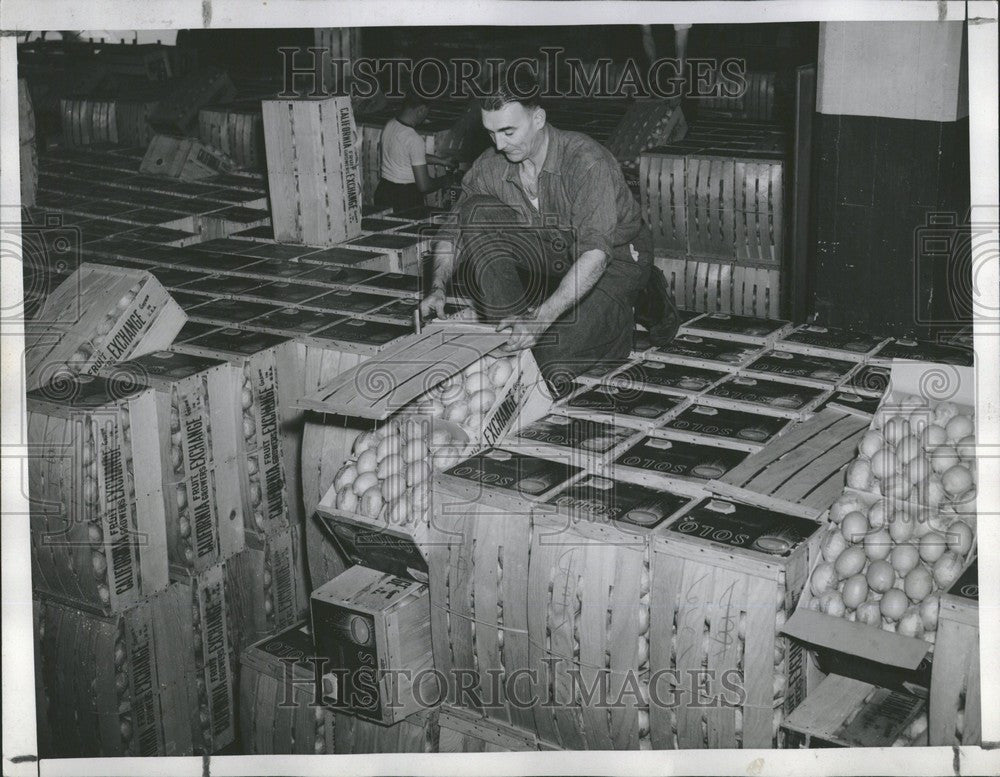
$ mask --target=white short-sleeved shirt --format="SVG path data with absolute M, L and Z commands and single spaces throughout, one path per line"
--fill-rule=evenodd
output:
M 383 131 L 381 139 L 381 177 L 393 183 L 408 184 L 415 182 L 412 166 L 427 164 L 424 140 L 414 129 L 393 118 L 388 121 Z

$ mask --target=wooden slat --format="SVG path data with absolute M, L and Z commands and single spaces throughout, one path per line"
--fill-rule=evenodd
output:
M 484 520 L 479 523 L 474 551 L 471 555 L 474 572 L 471 582 L 471 587 L 474 594 L 474 615 L 476 619 L 475 652 L 479 660 L 480 678 L 488 678 L 486 671 L 501 668 L 497 628 L 490 625 L 496 622 L 498 597 L 497 556 L 502 540 L 502 524 L 495 520 Z M 509 713 L 506 706 L 507 700 L 501 686 L 500 698 L 490 700 L 499 705 L 496 709 L 490 711 L 490 717 L 509 723 Z M 488 681 L 483 683 L 485 693 L 492 693 Z M 507 669 L 512 672 L 516 667 Z
M 607 609 L 608 605 L 607 592 L 613 580 L 612 571 L 602 563 L 584 581 L 584 595 L 581 619 L 581 646 L 580 651 L 581 675 L 588 688 L 601 681 L 605 665 L 605 652 L 607 644 Z M 613 749 L 613 741 L 610 734 L 606 710 L 593 703 L 583 707 L 583 717 L 589 749 Z
M 680 591 L 680 604 L 678 608 L 677 627 L 676 665 L 682 689 L 690 703 L 695 675 L 690 672 L 702 672 L 703 644 L 706 616 L 709 612 L 715 569 L 693 561 L 685 562 Z M 684 705 L 678 709 L 678 746 L 684 749 L 691 748 L 698 749 L 706 747 L 701 722 L 706 708 Z M 700 699 L 702 693 L 696 692 Z
M 746 693 L 743 718 L 743 748 L 771 748 L 774 734 L 773 728 L 773 702 L 772 675 L 759 671 L 749 671 L 754 667 L 772 665 L 775 635 L 774 582 L 760 577 L 751 577 L 748 582 L 744 669 L 744 686 Z
M 509 672 L 529 665 L 528 618 L 529 603 L 526 582 L 529 578 L 529 551 L 527 538 L 530 531 L 530 517 L 526 515 L 510 515 L 502 519 L 503 537 L 504 574 L 500 592 L 504 602 L 505 639 L 503 648 L 504 664 Z M 510 721 L 516 728 L 527 731 L 533 730 L 533 711 L 521 705 L 509 707 Z M 528 682 L 519 686 L 523 689 L 530 689 Z M 498 520 L 495 514 L 491 520 Z
M 681 560 L 665 553 L 653 552 L 651 563 L 651 604 L 656 603 L 650 610 L 650 664 L 653 671 L 671 668 L 671 646 L 674 639 L 673 622 L 681 587 L 683 564 Z M 670 677 L 662 677 L 657 686 L 659 705 L 651 698 L 650 713 L 651 737 L 653 749 L 673 749 L 675 745 L 671 724 L 671 711 L 667 705 L 670 700 L 668 684 Z
M 709 697 L 720 700 L 707 711 L 708 727 L 708 747 L 714 749 L 732 748 L 736 741 L 734 707 L 723 706 L 721 699 L 729 692 L 722 686 L 722 679 L 736 670 L 740 651 L 740 643 L 737 632 L 742 603 L 747 601 L 747 576 L 726 570 L 716 570 L 712 600 L 714 607 L 711 615 L 711 646 L 708 658 L 709 680 Z M 756 671 L 757 667 L 751 667 L 751 671 Z
M 611 698 L 617 698 L 625 685 L 626 673 L 638 678 L 638 657 L 637 648 L 640 575 L 643 567 L 642 552 L 620 549 L 612 556 L 609 552 L 609 548 L 599 542 L 587 544 L 588 570 L 596 565 L 614 563 L 615 569 L 614 581 L 609 604 L 612 619 L 608 648 L 611 654 Z M 636 700 L 630 694 L 623 698 L 624 707 L 613 709 L 611 715 L 612 738 L 615 750 L 638 749 L 639 744 Z

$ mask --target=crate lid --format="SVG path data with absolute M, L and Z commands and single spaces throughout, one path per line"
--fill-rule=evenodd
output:
M 297 404 L 300 408 L 354 417 L 382 420 L 400 409 L 444 379 L 461 371 L 507 341 L 507 335 L 495 333 L 490 327 L 444 322 L 428 325 L 422 333 L 412 335 L 354 368 L 339 375 L 316 392 L 300 400 Z M 358 337 L 367 336 L 372 329 L 384 329 L 396 335 L 410 330 L 402 326 L 362 321 L 363 326 L 356 327 Z M 321 334 L 325 337 L 336 338 L 351 320 L 324 330 Z
M 427 582 L 428 568 L 423 555 L 413 538 L 404 532 L 380 523 L 374 523 L 331 507 L 329 499 L 324 498 L 316 509 L 316 515 L 332 536 L 335 544 L 345 558 L 358 565 L 417 582 Z

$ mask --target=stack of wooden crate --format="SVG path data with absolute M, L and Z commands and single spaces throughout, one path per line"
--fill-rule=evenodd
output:
M 640 162 L 640 198 L 643 218 L 652 231 L 657 265 L 664 271 L 680 308 L 699 311 L 735 313 L 774 318 L 779 317 L 785 234 L 784 193 L 785 152 L 780 148 L 781 135 L 773 127 L 737 126 L 728 129 L 715 123 L 700 130 L 695 125 L 684 140 L 644 152 Z

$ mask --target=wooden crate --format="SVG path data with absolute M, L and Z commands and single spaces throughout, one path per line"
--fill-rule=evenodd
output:
M 324 695 L 326 703 L 338 703 L 358 717 L 385 725 L 391 725 L 405 719 L 434 699 L 436 678 L 433 668 L 428 587 L 426 583 L 355 564 L 313 591 L 310 600 L 310 616 L 317 652 L 341 669 L 347 670 L 331 699 Z
M 283 531 L 302 517 L 301 495 L 295 487 L 294 472 L 298 469 L 299 441 L 294 428 L 295 419 L 300 416 L 292 407 L 302 388 L 298 371 L 303 347 L 282 336 L 223 327 L 174 346 L 174 350 L 229 361 L 238 374 L 231 401 L 239 403 L 241 418 L 238 446 L 240 489 L 244 497 L 243 512 L 245 533 L 259 538 Z
M 526 424 L 519 424 L 510 430 L 504 442 L 505 449 L 566 462 L 595 473 L 602 473 L 613 459 L 642 434 L 630 426 L 619 425 L 614 419 L 594 420 L 556 413 L 550 413 Z
M 170 351 L 157 351 L 114 368 L 117 373 L 131 375 L 136 382 L 154 390 L 156 399 L 156 428 L 162 465 L 162 490 L 166 514 L 167 548 L 172 577 L 176 578 L 202 572 L 244 548 L 244 500 L 240 489 L 238 443 L 240 425 L 234 385 L 237 380 L 236 372 L 229 362 Z
M 631 390 L 607 384 L 599 384 L 592 386 L 583 386 L 555 404 L 553 409 L 571 416 L 607 422 L 613 419 L 616 424 L 647 431 L 659 426 L 680 411 L 687 401 L 684 397 L 639 389 Z
M 780 268 L 783 262 L 784 236 L 783 191 L 784 157 L 782 152 L 761 150 L 737 152 L 695 143 L 686 143 L 651 150 L 643 154 L 640 166 L 640 198 L 643 214 L 652 231 L 655 250 L 682 258 L 728 260 L 745 265 Z
M 190 597 L 177 586 L 173 586 L 110 618 L 96 616 L 44 600 L 39 602 L 40 671 L 35 677 L 49 701 L 47 724 L 54 735 L 48 752 L 41 752 L 42 757 L 67 757 L 192 755 L 193 747 L 188 676 L 190 665 L 164 630 L 165 622 L 181 611 L 190 613 Z
M 790 420 L 748 412 L 717 408 L 701 404 L 695 399 L 691 404 L 669 418 L 657 429 L 652 430 L 654 435 L 668 439 L 681 440 L 706 445 L 714 445 L 757 453 L 792 425 Z
M 388 255 L 390 259 L 389 270 L 393 272 L 419 276 L 421 272 L 421 258 L 426 249 L 424 237 L 394 233 L 381 233 L 363 236 L 346 243 L 346 247 L 362 250 L 368 250 L 379 255 Z
M 786 746 L 813 747 L 890 747 L 895 745 L 925 708 L 924 700 L 905 692 L 886 689 L 852 678 L 831 674 L 822 681 L 782 724 L 785 735 Z M 926 739 L 925 724 L 923 735 Z
M 815 407 L 828 397 L 832 390 L 783 381 L 752 377 L 739 374 L 730 377 L 705 391 L 699 398 L 700 402 L 707 405 L 797 420 L 807 417 Z
M 169 91 L 166 97 L 160 101 L 149 120 L 151 125 L 159 131 L 187 134 L 192 130 L 196 130 L 199 110 L 206 105 L 231 100 L 235 95 L 235 88 L 226 72 L 217 68 L 208 68 L 183 78 L 175 79 L 169 84 Z
M 112 98 L 63 98 L 60 102 L 63 141 L 68 147 L 96 144 L 115 144 L 119 143 L 116 115 L 117 104 Z
M 643 354 L 646 358 L 710 369 L 719 369 L 734 371 L 765 351 L 763 346 L 730 340 L 683 333 L 679 333 L 668 345 L 651 348 Z
M 370 206 L 374 201 L 374 193 L 380 181 L 381 161 L 381 139 L 384 123 L 371 123 L 362 120 L 358 124 L 361 135 L 362 149 L 361 174 L 363 186 L 363 203 Z
M 675 439 L 666 439 L 659 432 L 654 436 L 643 436 L 624 451 L 613 461 L 610 471 L 614 476 L 654 487 L 667 489 L 692 496 L 702 496 L 706 494 L 710 482 L 737 466 L 750 455 L 747 451 L 715 444 L 704 444 Z
M 781 270 L 774 267 L 743 264 L 733 261 L 672 255 L 662 255 L 658 252 L 653 262 L 663 271 L 678 307 L 699 312 L 716 313 L 730 313 L 765 318 L 778 318 L 781 310 Z
M 683 364 L 669 363 L 661 359 L 641 358 L 614 371 L 610 376 L 580 376 L 577 382 L 596 383 L 603 382 L 629 390 L 639 390 L 660 391 L 674 395 L 694 396 L 698 395 L 729 377 L 730 373 L 719 367 L 701 368 Z
M 210 754 L 225 748 L 235 740 L 236 718 L 234 674 L 230 657 L 228 611 L 223 565 L 216 565 L 197 575 L 171 586 L 172 605 L 154 613 L 153 627 L 158 643 L 162 644 L 164 653 L 182 672 L 175 682 L 175 691 L 187 705 L 168 713 L 190 729 L 190 746 L 186 754 Z
M 266 637 L 245 648 L 241 653 L 238 697 L 241 752 L 249 755 L 264 754 L 330 754 L 334 752 L 336 716 L 334 712 L 318 704 L 316 676 L 322 669 L 316 658 L 312 637 L 306 624 L 300 623 L 271 636 Z
M 166 588 L 168 581 L 165 521 L 160 450 L 155 439 L 144 432 L 156 426 L 156 399 L 153 392 L 103 379 L 80 376 L 27 394 L 27 439 L 32 452 L 28 459 L 33 585 L 38 593 L 93 612 L 111 614 L 135 605 L 144 597 Z
M 152 139 L 154 132 L 149 122 L 149 118 L 156 107 L 157 100 L 149 98 L 131 98 L 127 96 L 115 99 L 115 116 L 119 143 L 132 147 L 146 147 Z
M 43 615 L 45 604 L 37 598 L 32 598 L 32 630 L 35 703 L 35 714 L 37 753 L 40 758 L 54 757 L 53 734 L 50 724 L 49 700 L 44 669 L 42 647 L 48 625 Z
M 31 321 L 25 324 L 25 383 L 29 392 L 66 373 L 94 375 L 109 365 L 167 347 L 186 321 L 186 315 L 152 274 L 142 270 L 122 269 L 84 263 L 53 291 Z
M 863 363 L 888 342 L 887 338 L 853 330 L 810 324 L 803 324 L 792 331 L 783 334 L 773 346 L 778 350 L 839 359 L 846 359 Z
M 248 535 L 248 547 L 227 560 L 224 567 L 227 609 L 227 622 L 229 629 L 230 657 L 235 669 L 240 656 L 251 645 L 266 637 L 287 629 L 303 618 L 307 611 L 308 592 L 303 589 L 300 571 L 301 563 L 298 530 L 287 529 L 268 536 Z
M 948 593 L 941 596 L 931 677 L 930 698 L 929 745 L 976 746 L 981 744 L 981 712 L 979 612 L 978 599 L 978 564 L 973 562 Z
M 650 620 L 651 668 L 667 670 L 678 705 L 650 704 L 651 732 L 653 748 L 769 748 L 780 744 L 778 737 L 781 718 L 799 704 L 806 694 L 806 668 L 802 647 L 778 633 L 788 613 L 792 611 L 807 581 L 812 559 L 819 554 L 820 525 L 802 518 L 707 497 L 657 533 L 652 562 L 652 600 L 667 611 Z M 745 693 L 741 705 L 731 685 L 735 677 Z M 719 703 L 697 706 L 712 697 L 719 697 Z
M 533 508 L 528 567 L 528 633 L 529 667 L 533 672 L 532 697 L 541 701 L 533 706 L 535 730 L 541 742 L 560 749 L 650 749 L 650 624 L 660 610 L 650 608 L 650 539 L 656 527 L 665 525 L 690 502 L 685 496 L 587 474 Z M 594 688 L 603 688 L 608 701 L 622 700 L 621 706 L 602 707 L 600 692 L 589 701 L 583 694 Z
M 868 428 L 867 419 L 830 408 L 801 423 L 708 485 L 714 492 L 762 506 L 818 520 L 844 489 L 846 468 L 855 457 L 858 444 Z
M 775 378 L 785 382 L 831 389 L 845 382 L 859 367 L 855 361 L 802 354 L 787 351 L 771 350 L 740 368 L 740 374 L 751 377 L 768 379 Z
M 430 536 L 428 566 L 430 575 L 431 621 L 435 668 L 445 674 L 448 700 L 461 706 L 483 705 L 480 712 L 489 718 L 528 733 L 535 731 L 534 711 L 507 699 L 506 689 L 511 673 L 529 665 L 528 617 L 530 608 L 528 581 L 532 507 L 581 471 L 566 464 L 492 449 L 459 463 L 434 479 L 431 506 L 433 517 Z M 464 672 L 463 685 L 471 672 L 471 694 L 458 694 L 453 682 Z M 497 678 L 485 676 L 487 671 L 499 671 Z
M 140 172 L 152 175 L 160 175 L 189 182 L 209 178 L 222 172 L 230 172 L 233 168 L 233 163 L 220 152 L 192 138 L 157 134 L 151 140 L 139 168 Z
M 303 243 L 318 246 L 338 244 L 359 236 L 361 216 L 360 145 L 349 98 L 334 97 L 317 100 L 263 100 L 262 107 L 274 237 L 279 242 Z
M 238 169 L 260 170 L 264 168 L 264 149 L 263 120 L 259 103 L 254 102 L 204 106 L 199 112 L 199 138 L 202 143 L 217 148 L 235 162 Z
M 661 99 L 649 100 L 636 100 L 631 103 L 604 145 L 608 148 L 625 169 L 636 170 L 640 164 L 640 154 L 650 148 L 667 143 L 674 139 L 683 137 L 688 129 L 678 100 Z

